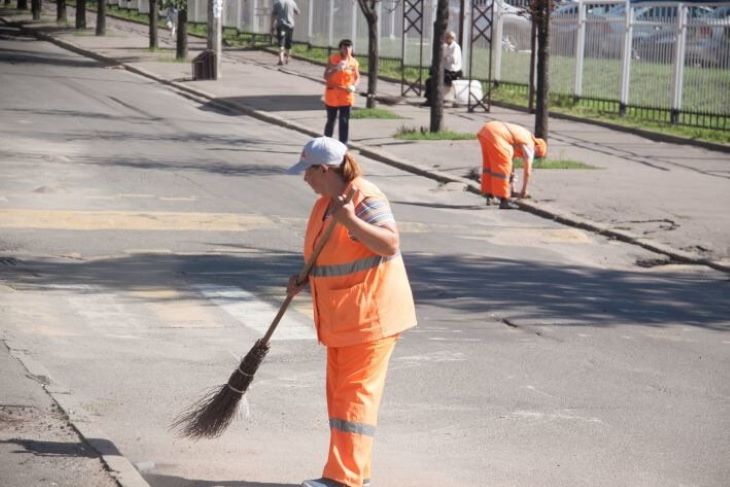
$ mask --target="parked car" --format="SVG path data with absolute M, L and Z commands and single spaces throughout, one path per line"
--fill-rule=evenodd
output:
M 511 51 L 530 50 L 531 21 L 529 12 L 524 8 L 511 5 L 502 0 L 495 0 L 494 9 L 498 11 L 502 19 L 502 44 L 504 50 Z M 475 29 L 475 33 L 480 32 L 486 35 L 491 35 L 490 28 L 486 19 L 482 18 L 477 18 Z M 450 19 L 459 19 L 459 3 L 451 1 L 450 4 Z
M 686 29 L 685 62 L 690 65 L 712 66 L 725 65 L 726 53 L 727 36 L 723 36 L 728 24 L 723 24 L 723 14 L 727 18 L 728 10 L 721 12 L 714 11 L 708 12 L 701 8 L 693 7 L 689 11 L 690 20 Z M 679 29 L 675 22 L 669 23 L 665 22 L 666 26 L 646 36 L 635 38 L 633 46 L 637 56 L 640 60 L 672 64 L 679 37 Z
M 577 44 L 577 36 L 579 25 L 579 5 L 576 1 L 560 5 L 551 15 L 551 32 L 552 44 L 551 53 L 555 55 L 574 56 Z M 601 53 L 602 35 L 609 29 L 604 16 L 610 5 L 596 5 L 588 4 L 586 10 L 586 30 L 584 54 L 588 57 L 594 57 Z
M 531 17 L 529 12 L 524 8 L 511 5 L 503 1 L 497 0 L 494 5 L 499 6 L 501 14 L 503 18 L 502 33 L 502 40 L 504 49 L 516 51 L 529 50 L 531 46 L 530 38 L 531 34 Z
M 635 7 L 632 29 L 632 58 L 641 59 L 640 51 L 649 49 L 652 39 L 667 39 L 662 31 L 676 32 L 677 24 L 678 7 L 673 5 L 659 5 L 661 6 Z M 607 57 L 617 57 L 621 55 L 625 30 L 626 4 L 620 4 L 609 10 L 605 15 L 608 24 L 607 32 L 602 41 L 601 54 Z M 690 18 L 702 17 L 712 11 L 709 7 L 701 6 L 691 6 L 689 10 Z
M 699 25 L 693 29 L 699 32 L 697 38 L 687 42 L 686 54 L 685 58 L 687 64 L 692 65 L 730 69 L 730 4 L 716 8 L 706 16 L 698 19 Z

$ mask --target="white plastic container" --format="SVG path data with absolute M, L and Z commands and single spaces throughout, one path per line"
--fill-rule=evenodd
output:
M 462 79 L 452 81 L 452 87 L 454 91 L 454 103 L 462 105 L 469 105 L 469 90 L 473 97 L 471 101 L 472 104 L 482 100 L 483 94 L 481 84 L 478 80 L 474 80 Z

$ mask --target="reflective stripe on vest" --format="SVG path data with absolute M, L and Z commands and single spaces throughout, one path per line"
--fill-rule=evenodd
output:
M 379 265 L 400 255 L 399 253 L 393 256 L 381 256 L 377 255 L 364 258 L 343 264 L 316 266 L 311 269 L 310 276 L 315 277 L 337 277 L 346 275 L 377 267 Z
M 336 418 L 330 418 L 329 423 L 330 427 L 348 433 L 353 433 L 373 437 L 375 433 L 375 426 L 357 422 L 348 421 Z

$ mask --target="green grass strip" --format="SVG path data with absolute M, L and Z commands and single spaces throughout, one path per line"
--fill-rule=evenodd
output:
M 623 117 L 616 113 L 607 113 L 590 106 L 588 100 L 575 101 L 570 96 L 551 94 L 550 98 L 549 111 L 597 121 L 601 121 L 621 126 L 689 139 L 724 144 L 730 144 L 730 131 L 727 130 L 684 126 L 643 119 L 639 116 L 633 116 L 631 109 L 627 115 Z M 519 106 L 526 107 L 528 102 L 527 96 L 522 89 L 509 85 L 502 85 L 492 89 L 492 100 L 496 102 L 502 102 Z
M 438 140 L 472 140 L 476 139 L 476 134 L 469 132 L 456 132 L 448 130 L 443 130 L 439 132 L 430 132 L 427 128 L 423 127 L 419 129 L 410 127 L 401 127 L 394 136 L 397 139 L 414 141 L 427 140 L 435 141 Z
M 589 170 L 598 169 L 597 167 L 576 160 L 556 159 L 536 159 L 533 164 L 533 169 L 562 170 Z M 516 169 L 522 168 L 523 166 L 522 160 L 516 159 L 513 164 Z
M 403 118 L 391 111 L 386 109 L 380 108 L 355 108 L 351 114 L 351 119 L 400 119 Z

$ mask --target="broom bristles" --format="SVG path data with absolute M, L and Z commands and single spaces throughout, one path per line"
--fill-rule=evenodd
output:
M 242 360 L 239 366 L 231 375 L 227 383 L 210 389 L 204 396 L 181 413 L 173 421 L 169 429 L 178 431 L 179 435 L 195 440 L 203 438 L 214 438 L 220 436 L 228 427 L 236 415 L 241 398 L 245 394 L 253 379 L 254 374 L 266 356 L 269 350 L 269 344 L 259 339 Z

